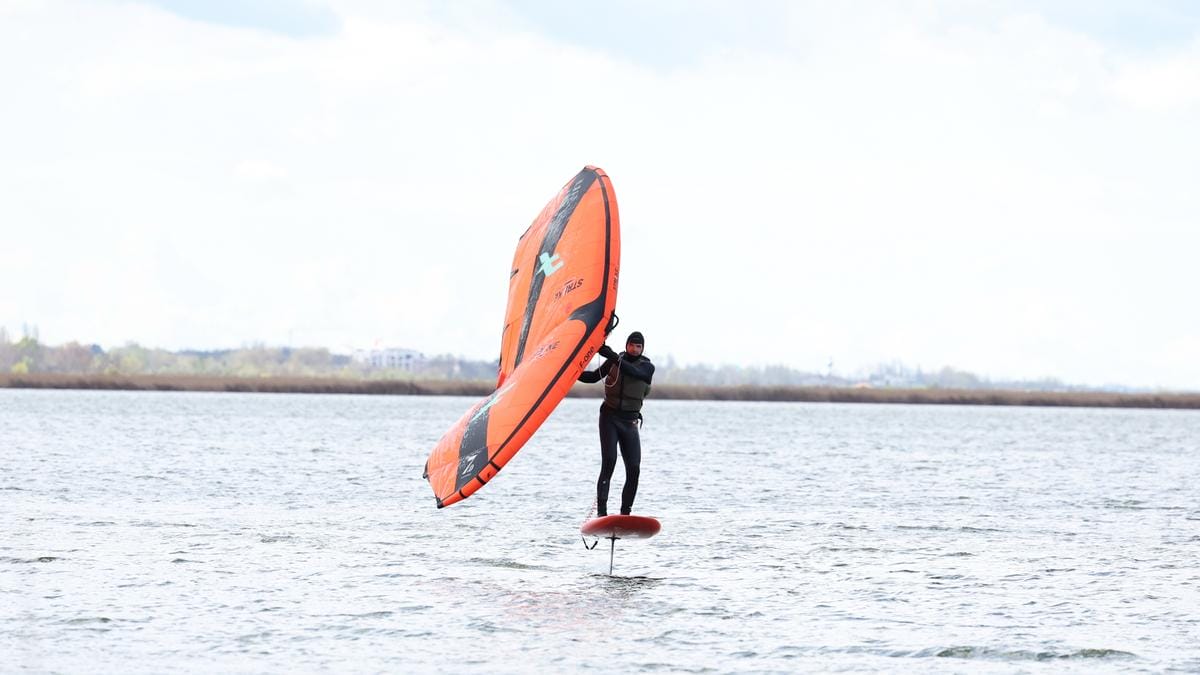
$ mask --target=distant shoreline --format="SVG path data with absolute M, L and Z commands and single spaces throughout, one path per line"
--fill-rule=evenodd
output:
M 738 386 L 663 385 L 654 386 L 651 398 L 668 400 L 752 401 L 1017 406 L 1182 409 L 1200 409 L 1200 393 L 1156 393 L 1066 392 L 972 389 L 895 389 L 742 385 Z M 493 392 L 494 384 L 482 381 L 428 380 L 356 380 L 340 378 L 279 376 L 254 378 L 198 375 L 132 375 L 2 374 L 0 378 L 0 388 L 281 393 L 320 393 L 386 395 L 438 395 L 485 396 Z M 599 398 L 601 387 L 577 385 L 570 393 L 572 397 Z

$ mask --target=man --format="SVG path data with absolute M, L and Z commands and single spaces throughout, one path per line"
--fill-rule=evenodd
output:
M 584 371 L 578 379 L 583 383 L 594 383 L 604 379 L 605 393 L 599 416 L 599 430 L 602 464 L 597 486 L 597 517 L 606 516 L 610 480 L 614 470 L 619 446 L 625 469 L 625 483 L 623 488 L 620 514 L 630 515 L 638 485 L 641 452 L 639 430 L 642 404 L 650 389 L 655 366 L 643 355 L 644 339 L 640 332 L 635 331 L 629 335 L 624 353 L 618 354 L 605 344 L 600 347 L 599 354 L 606 359 L 596 371 Z

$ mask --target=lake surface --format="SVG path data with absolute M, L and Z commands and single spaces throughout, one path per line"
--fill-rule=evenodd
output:
M 654 401 L 647 403 L 641 487 L 634 513 L 660 517 L 664 531 L 651 541 L 618 541 L 612 578 L 606 542 L 588 552 L 577 533 L 592 504 L 599 461 L 595 400 L 568 400 L 496 480 L 464 502 L 439 511 L 421 472 L 429 448 L 475 400 L 413 397 L 0 390 L 0 670 L 37 672 L 292 671 L 383 672 L 756 671 L 1200 672 L 1200 411 L 1173 411 Z M 619 462 L 609 509 L 617 508 L 622 475 Z

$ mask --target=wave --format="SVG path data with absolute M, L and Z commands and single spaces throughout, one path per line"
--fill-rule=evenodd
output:
M 955 646 L 946 648 L 932 648 L 911 654 L 911 656 L 970 659 L 1040 661 L 1080 659 L 1122 659 L 1137 658 L 1135 654 L 1115 649 L 1099 648 L 1087 648 L 1070 651 L 1049 651 L 1013 650 L 976 646 Z

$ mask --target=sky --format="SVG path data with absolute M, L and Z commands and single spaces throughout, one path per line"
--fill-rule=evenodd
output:
M 769 365 L 851 374 L 893 360 L 928 369 L 951 366 L 995 378 L 1056 377 L 1072 383 L 1200 390 L 1200 312 L 1195 311 L 1200 233 L 1200 6 L 1190 2 L 768 2 L 433 2 L 257 0 L 0 0 L 0 322 L 12 335 L 36 325 L 42 341 L 212 349 L 257 343 L 350 349 L 385 345 L 492 360 L 498 352 L 512 250 L 540 208 L 585 164 L 603 167 L 614 182 L 622 224 L 621 328 L 644 332 L 648 356 L 686 363 Z

